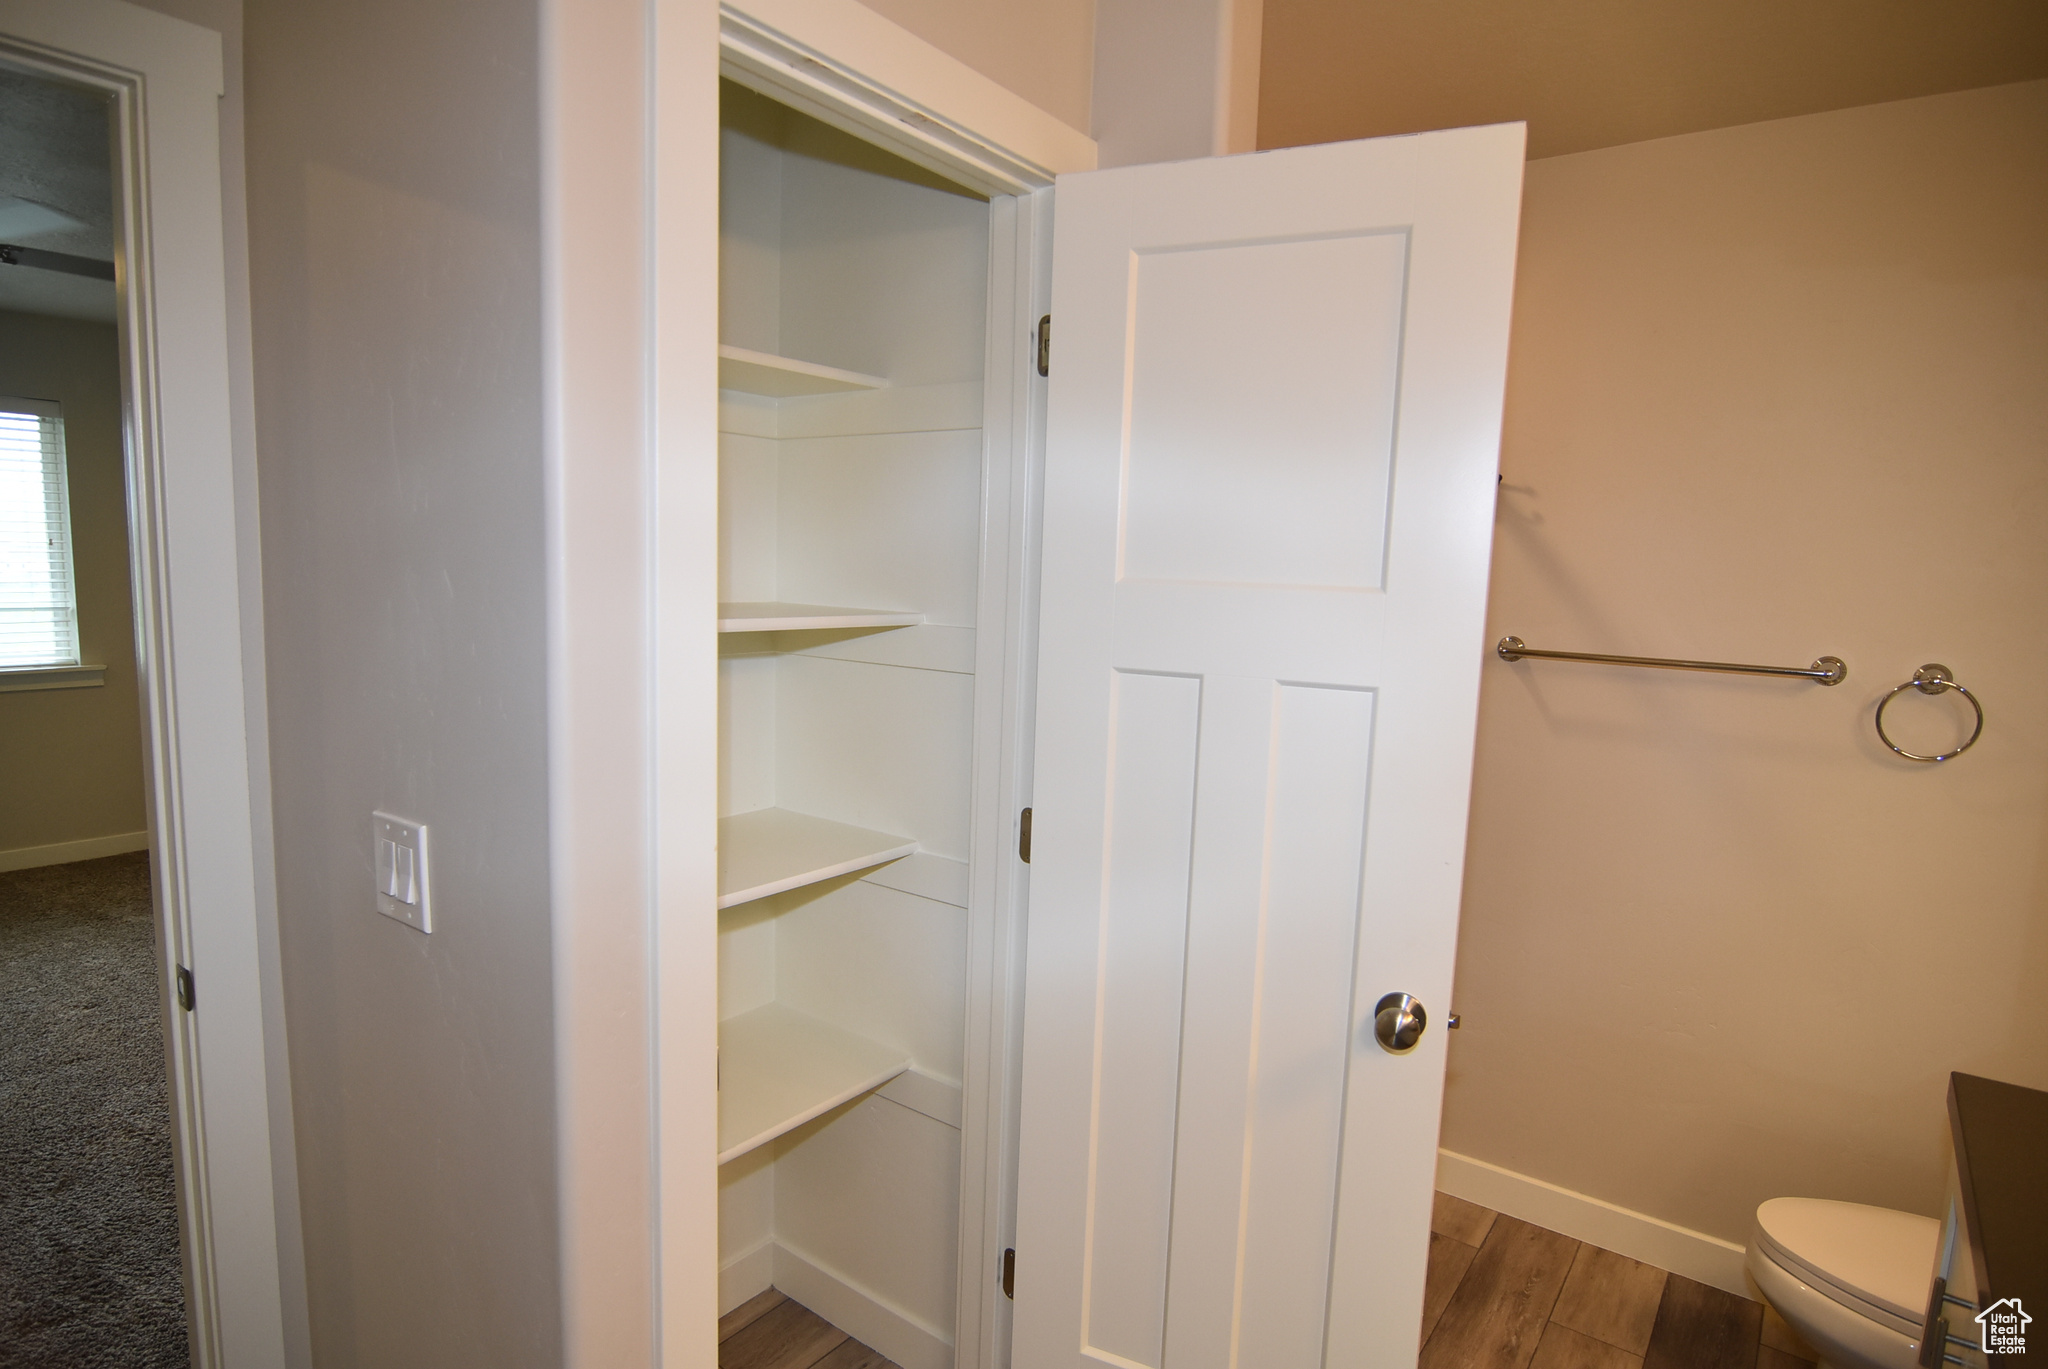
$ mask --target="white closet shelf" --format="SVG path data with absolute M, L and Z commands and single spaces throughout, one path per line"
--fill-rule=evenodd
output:
M 719 347 L 719 388 L 771 398 L 840 393 L 887 388 L 888 380 L 848 370 L 795 360 L 722 343 Z
M 917 851 L 917 841 L 778 808 L 769 808 L 719 819 L 719 909 L 885 863 Z
M 820 629 L 882 628 L 921 625 L 925 620 L 923 614 L 822 605 L 779 602 L 737 602 L 719 604 L 718 631 L 722 633 Z
M 724 1163 L 902 1074 L 911 1063 L 907 1054 L 772 1002 L 719 1024 L 718 1164 Z

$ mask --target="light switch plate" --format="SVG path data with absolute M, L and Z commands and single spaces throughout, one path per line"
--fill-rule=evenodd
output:
M 432 931 L 429 891 L 428 829 L 425 824 L 413 822 L 381 812 L 373 812 L 373 841 L 376 887 L 376 911 L 428 934 Z

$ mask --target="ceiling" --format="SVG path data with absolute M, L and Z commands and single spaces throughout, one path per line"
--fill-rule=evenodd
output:
M 1532 159 L 1691 132 L 2048 76 L 2048 0 L 1426 0 L 1264 0 L 1258 145 L 1269 148 L 1527 119 Z
M 107 101 L 102 95 L 0 66 L 0 230 L 1 242 L 111 261 L 113 202 Z M 115 317 L 115 290 L 112 282 L 29 267 L 0 264 L 0 309 L 113 322 Z

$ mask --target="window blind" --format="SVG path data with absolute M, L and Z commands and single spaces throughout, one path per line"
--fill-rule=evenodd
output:
M 56 404 L 44 401 L 0 398 L 0 669 L 79 664 L 77 622 L 61 411 Z

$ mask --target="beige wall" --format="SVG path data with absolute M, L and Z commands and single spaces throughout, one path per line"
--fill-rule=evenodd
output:
M 1027 6 L 998 0 L 862 0 L 870 8 L 1082 132 L 1090 131 L 1095 32 L 1095 0 L 1040 0 Z
M 546 759 L 538 7 L 375 0 L 251 0 L 245 15 L 248 203 L 278 901 L 314 1362 L 332 1369 L 552 1365 L 562 1358 Z M 427 936 L 374 912 L 370 819 L 379 807 L 431 825 L 434 934 Z
M 1773 0 L 1434 0 L 1266 0 L 1258 145 L 1271 148 L 1516 120 L 1528 120 L 1531 156 L 1546 157 L 1692 132 L 2048 76 L 2048 7 L 2035 0 L 1804 0 L 1792 5 Z
M 108 667 L 102 687 L 0 693 L 0 857 L 17 849 L 142 832 L 147 819 L 128 563 L 118 344 L 112 325 L 0 311 L 0 396 L 52 399 L 63 404 L 82 661 Z
M 1098 142 L 1099 165 L 1106 168 L 1252 151 L 1256 146 L 1263 0 L 1097 0 L 1094 26 L 1093 135 Z
M 1849 662 L 1844 686 L 1556 663 L 1487 663 L 1481 717 L 1444 1143 L 1448 1148 L 1731 1240 L 1743 1241 L 1757 1201 L 1802 1193 L 1934 1212 L 1943 1173 L 1945 1075 L 1954 1068 L 2048 1088 L 2048 568 L 2048 82 L 2035 82 L 1735 128 L 1536 162 L 1529 165 L 1489 628 L 1538 646 L 1800 665 L 1825 652 Z M 1977 749 L 1943 766 L 1913 765 L 1880 749 L 1870 719 L 1880 693 L 1932 660 L 1981 693 L 1990 721 Z M 1912 694 L 1895 705 L 1900 733 L 1926 747 L 1954 737 L 1962 705 Z

